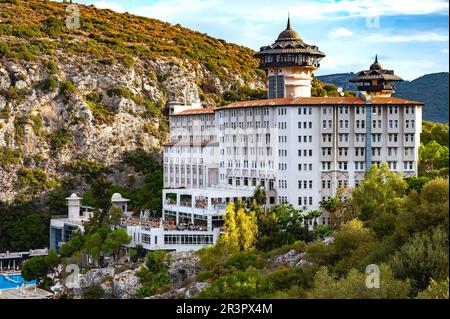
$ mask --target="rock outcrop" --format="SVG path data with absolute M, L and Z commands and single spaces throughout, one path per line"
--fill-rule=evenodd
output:
M 114 298 L 115 299 L 129 299 L 133 297 L 140 285 L 139 279 L 135 274 L 137 270 L 128 270 L 118 273 L 116 268 L 112 267 L 105 268 L 99 268 L 90 270 L 85 274 L 81 275 L 79 278 L 79 287 L 77 288 L 69 289 L 75 299 L 83 298 L 83 292 L 88 288 L 94 286 L 99 286 L 103 291 L 103 298 L 108 299 Z M 63 290 L 68 290 L 65 286 Z
M 200 260 L 198 256 L 192 251 L 186 252 L 174 252 L 169 254 L 171 257 L 172 261 L 168 270 L 168 272 L 171 278 L 173 285 L 176 289 L 183 287 L 183 284 L 186 279 L 191 279 L 195 277 L 201 269 L 200 264 Z

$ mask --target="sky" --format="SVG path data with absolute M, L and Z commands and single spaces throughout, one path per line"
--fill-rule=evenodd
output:
M 178 23 L 188 28 L 222 39 L 258 50 L 261 46 L 272 44 L 278 36 L 286 27 L 288 11 L 291 17 L 291 25 L 300 35 L 304 42 L 318 46 L 326 55 L 315 75 L 350 72 L 355 72 L 368 68 L 377 54 L 380 63 L 387 69 L 393 69 L 396 74 L 409 81 L 428 73 L 449 72 L 449 4 L 447 0 L 280 0 L 123 0 L 77 0 L 73 2 L 94 5 L 99 8 L 108 8 L 118 12 L 125 12 L 158 19 L 174 24 Z

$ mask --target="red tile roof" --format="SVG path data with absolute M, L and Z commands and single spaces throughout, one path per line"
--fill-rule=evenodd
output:
M 372 103 L 375 104 L 399 104 L 418 105 L 425 105 L 423 104 L 425 103 L 416 101 L 410 100 L 408 100 L 396 97 L 372 97 Z
M 205 114 L 213 114 L 215 110 L 253 107 L 276 106 L 303 105 L 364 105 L 366 104 L 364 100 L 358 97 L 302 97 L 298 98 L 294 98 L 268 99 L 244 101 L 235 102 L 215 109 L 211 108 L 192 109 L 171 115 L 174 116 Z M 408 100 L 396 97 L 372 97 L 372 104 L 377 105 L 384 105 L 388 104 L 399 105 L 423 105 L 423 102 Z
M 223 107 L 217 109 L 237 108 L 257 106 L 266 106 L 287 105 L 285 106 L 294 105 L 337 105 L 341 104 L 346 105 L 362 105 L 366 104 L 364 100 L 358 97 L 302 97 L 294 99 L 292 98 L 278 99 L 272 99 L 248 101 L 244 101 L 232 103 Z M 420 105 L 424 104 L 421 102 L 407 100 L 395 97 L 372 97 L 372 104 L 399 104 Z
M 213 114 L 214 112 L 215 111 L 211 108 L 200 108 L 198 109 L 190 109 L 177 113 L 171 115 L 173 116 L 188 115 L 205 114 Z

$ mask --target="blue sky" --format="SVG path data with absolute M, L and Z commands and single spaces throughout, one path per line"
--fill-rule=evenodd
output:
M 258 50 L 261 46 L 273 43 L 280 32 L 286 28 L 287 13 L 290 12 L 293 27 L 306 43 L 317 45 L 327 56 L 322 60 L 320 69 L 316 71 L 316 75 L 357 71 L 368 68 L 376 53 L 385 68 L 394 69 L 397 74 L 407 80 L 411 80 L 424 74 L 449 70 L 449 3 L 445 0 L 345 0 L 338 1 L 326 0 L 147 0 L 77 0 L 73 2 L 95 5 L 100 8 L 109 8 L 119 12 L 127 11 L 134 14 L 155 18 L 175 24 L 179 23 L 185 27 Z

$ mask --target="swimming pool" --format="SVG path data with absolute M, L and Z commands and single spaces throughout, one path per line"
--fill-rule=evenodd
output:
M 20 274 L 7 275 L 1 274 L 0 275 L 0 290 L 17 288 L 17 286 L 21 287 L 23 283 L 28 284 L 35 284 L 35 280 L 31 281 L 26 281 L 22 278 Z

